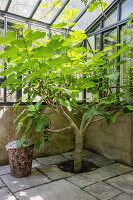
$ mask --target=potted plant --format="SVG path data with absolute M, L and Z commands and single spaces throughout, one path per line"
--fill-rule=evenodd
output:
M 20 141 L 21 145 L 28 134 L 29 127 L 34 126 L 34 135 L 40 136 L 40 138 L 36 140 L 35 148 L 39 149 L 41 144 L 45 141 L 47 141 L 51 134 L 60 134 L 71 130 L 75 136 L 75 145 L 74 168 L 74 172 L 79 172 L 82 167 L 82 155 L 84 135 L 92 123 L 106 118 L 107 122 L 109 125 L 115 121 L 118 115 L 121 115 L 124 110 L 131 110 L 133 109 L 131 105 L 127 105 L 127 100 L 124 92 L 117 92 L 112 93 L 111 84 L 116 84 L 118 89 L 120 85 L 118 82 L 119 73 L 117 70 L 109 71 L 109 69 L 113 69 L 117 66 L 114 61 L 121 53 L 131 51 L 130 47 L 121 45 L 119 44 L 114 47 L 108 47 L 100 52 L 84 48 L 83 43 L 87 37 L 83 32 L 76 30 L 77 31 L 67 31 L 67 35 L 65 38 L 61 35 L 57 34 L 53 36 L 48 40 L 44 40 L 46 33 L 39 31 L 34 32 L 33 30 L 27 29 L 23 33 L 20 25 L 16 25 L 15 27 L 20 30 L 21 38 L 16 38 L 16 33 L 12 32 L 8 32 L 5 38 L 0 38 L 0 43 L 8 45 L 0 56 L 0 58 L 4 58 L 8 68 L 4 71 L 0 73 L 1 76 L 9 76 L 2 85 L 3 88 L 9 86 L 12 93 L 21 89 L 24 89 L 24 94 L 28 93 L 30 98 L 26 100 L 26 108 L 19 115 L 16 120 L 19 120 L 17 128 L 18 133 L 22 127 L 26 126 Z M 68 126 L 58 130 L 52 130 L 50 122 L 50 114 L 47 114 L 43 108 L 42 103 L 44 103 L 61 115 L 63 119 L 67 121 Z M 62 28 L 67 27 L 68 30 L 71 25 L 70 20 L 78 13 L 74 9 L 65 11 L 67 12 L 61 18 L 67 19 L 67 23 L 63 22 L 52 26 L 52 28 Z M 86 91 L 91 94 L 91 98 L 78 100 L 79 94 L 86 90 Z M 73 119 L 73 115 L 79 118 L 79 125 L 77 125 Z M 40 100 L 34 104 L 32 103 L 36 96 L 40 96 Z M 15 110 L 19 104 L 19 102 L 14 107 Z M 26 125 L 24 123 L 25 119 L 27 121 Z M 117 47 L 121 48 L 117 51 Z
M 10 169 L 12 175 L 18 178 L 29 176 L 31 172 L 32 162 L 33 153 L 34 145 L 31 141 L 27 139 L 23 141 L 23 144 L 21 144 L 19 140 L 13 141 L 9 143 L 6 145 L 6 149 L 8 150 L 9 159 Z

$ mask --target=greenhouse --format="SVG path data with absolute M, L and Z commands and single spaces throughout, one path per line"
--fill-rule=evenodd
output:
M 133 200 L 133 0 L 0 0 L 0 200 Z

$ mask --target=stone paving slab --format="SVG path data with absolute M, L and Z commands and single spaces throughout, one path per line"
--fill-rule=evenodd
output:
M 100 155 L 96 154 L 93 153 L 91 156 L 91 154 L 83 158 L 84 161 L 91 162 L 100 167 L 106 166 L 111 164 L 115 162 L 116 161 L 107 158 Z
M 129 194 L 133 195 L 133 175 L 128 173 L 129 174 L 125 174 L 111 179 L 106 181 L 106 183 L 108 183 L 113 186 Z
M 80 187 L 80 188 L 84 188 L 85 187 L 93 184 L 97 182 L 98 182 L 111 178 L 115 176 L 115 173 L 107 170 L 108 171 L 104 171 L 104 169 L 102 168 L 100 168 L 93 171 L 84 173 L 83 173 L 76 175 L 73 176 L 69 178 L 67 178 L 67 180 L 76 185 Z
M 8 187 L 12 192 L 16 192 L 24 189 L 31 188 L 31 187 L 40 185 L 46 183 L 50 182 L 50 179 L 49 179 L 45 176 L 41 174 L 38 170 L 34 169 L 33 168 L 31 175 L 27 177 L 20 178 L 16 178 L 12 176 L 10 175 L 12 174 L 9 174 L 1 176 L 1 178 L 3 181 Z
M 0 200 L 18 200 L 15 198 L 16 197 L 12 195 L 10 191 L 9 191 L 7 187 L 4 187 L 0 189 Z
M 71 177 L 67 178 L 68 181 L 81 188 L 83 188 L 89 185 L 93 184 L 97 182 L 97 179 L 93 178 L 94 177 L 88 178 L 85 176 L 82 175 L 84 174 L 78 174 L 76 175 L 75 175 Z
M 133 171 L 133 168 L 123 164 L 119 163 L 115 163 L 113 164 L 112 164 L 108 166 L 103 167 L 102 170 L 103 168 L 106 172 L 106 170 L 114 172 L 116 175 L 120 175 Z
M 58 155 L 54 155 L 56 156 L 52 156 L 41 158 L 36 158 L 37 161 L 44 165 L 54 165 L 59 164 L 63 162 L 68 161 L 68 158 L 63 157 L 65 156 Z
M 127 194 L 123 193 L 111 199 L 112 200 L 133 200 L 133 197 Z
M 97 199 L 86 192 L 81 190 L 81 189 L 65 180 L 59 180 L 48 184 L 33 188 L 23 191 L 16 193 L 15 194 L 19 200 L 55 200 L 95 200 Z
M 94 184 L 83 189 L 86 191 L 90 194 L 96 197 L 100 200 L 108 200 L 112 198 L 121 193 L 121 191 L 103 182 L 99 182 L 99 183 Z
M 32 168 L 38 167 L 43 165 L 35 160 L 33 160 L 32 163 Z
M 0 175 L 2 175 L 10 173 L 10 166 L 8 165 L 3 165 L 5 166 L 0 166 Z
M 5 185 L 0 178 L 0 188 L 5 186 Z
M 67 158 L 71 160 L 72 159 L 74 159 L 74 151 L 70 151 L 72 152 L 69 152 L 61 154 L 62 155 Z M 92 156 L 96 155 L 98 155 L 94 153 L 87 150 L 83 150 L 82 155 L 82 157 L 89 156 L 91 156 L 94 155 Z
M 52 180 L 56 180 L 66 178 L 71 176 L 74 174 L 67 172 L 65 172 L 59 169 L 57 165 L 52 165 L 54 166 L 49 166 L 39 167 L 38 169 L 45 175 Z

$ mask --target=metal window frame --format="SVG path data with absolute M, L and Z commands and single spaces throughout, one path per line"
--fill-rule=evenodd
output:
M 121 27 L 125 25 L 128 22 L 129 18 L 128 18 L 121 20 L 120 19 L 120 4 L 126 0 L 115 0 L 111 3 L 110 7 L 109 5 L 105 11 L 104 11 L 106 16 L 109 16 L 116 8 L 117 10 L 117 22 L 106 27 L 103 27 L 103 20 L 105 20 L 105 18 L 102 14 L 90 25 L 89 26 L 85 31 L 88 37 L 95 35 L 100 34 L 100 50 L 103 50 L 103 36 L 104 32 L 108 31 L 112 29 L 117 29 L 117 43 L 120 43 L 120 31 Z M 5 10 L 0 10 L 0 17 L 1 15 L 4 19 L 4 33 L 8 32 L 7 31 L 7 19 L 9 18 L 24 22 L 29 25 L 28 26 L 30 29 L 31 23 L 34 23 L 34 25 L 37 25 L 45 28 L 49 30 L 50 35 L 51 37 L 51 31 L 50 27 L 55 21 L 59 16 L 65 7 L 70 1 L 71 0 L 66 0 L 63 5 L 61 9 L 58 10 L 58 11 L 52 20 L 50 24 L 42 22 L 42 21 L 33 20 L 33 17 L 38 8 L 42 1 L 43 0 L 38 0 L 38 1 L 34 7 L 29 17 L 25 17 L 21 16 L 8 12 L 12 0 L 9 0 L 6 6 Z M 89 4 L 86 6 L 84 10 L 80 12 L 80 13 L 74 21 L 75 23 L 79 21 L 82 16 L 86 13 L 87 9 L 89 6 L 94 0 L 91 0 Z M 0 105 L 12 105 L 17 102 L 7 102 L 6 96 L 7 94 L 7 90 L 5 87 L 4 92 L 4 102 L 0 102 Z M 16 95 L 16 99 L 19 99 L 22 95 L 22 91 L 18 91 Z M 100 29 L 95 31 L 94 32 L 95 28 L 100 24 Z M 87 97 L 86 96 L 85 90 L 83 93 L 83 98 Z M 117 86 L 117 92 L 119 92 L 119 83 Z M 120 57 L 118 57 L 117 60 L 118 63 L 120 61 Z M 117 68 L 120 72 L 120 66 L 117 66 Z M 86 42 L 89 43 L 87 42 L 89 41 L 84 41 L 84 45 L 86 46 Z M 0 83 L 2 83 L 4 79 L 2 79 L 1 78 Z M 120 75 L 118 78 L 118 81 L 120 81 Z M 69 28 L 72 29 L 73 25 Z M 66 30 L 61 30 L 61 32 L 64 31 Z M 5 69 L 6 67 L 6 62 L 5 64 Z M 25 105 L 23 102 L 22 105 Z M 118 48 L 117 51 L 119 48 L 118 46 Z
M 121 37 L 120 32 L 121 34 L 121 27 L 125 25 L 129 21 L 129 17 L 125 19 L 121 20 L 121 4 L 127 0 L 115 0 L 105 11 L 105 15 L 108 16 L 116 9 L 117 13 L 117 22 L 114 23 L 106 27 L 103 27 L 103 22 L 106 18 L 102 15 L 101 15 L 86 29 L 86 33 L 88 37 L 94 36 L 98 34 L 100 34 L 100 51 L 104 50 L 103 49 L 103 34 L 108 31 L 115 29 L 116 29 L 117 33 L 117 44 L 120 43 Z M 116 87 L 110 87 L 112 88 L 116 88 L 116 92 L 119 93 L 122 86 L 120 87 L 120 65 L 118 65 L 116 69 L 119 71 L 119 74 Z M 95 30 L 95 29 L 100 23 L 100 28 L 99 30 Z M 120 62 L 120 56 L 118 56 L 117 59 L 117 63 Z M 120 48 L 118 45 L 117 50 L 117 52 Z

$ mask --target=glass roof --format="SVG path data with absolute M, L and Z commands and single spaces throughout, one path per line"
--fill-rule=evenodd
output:
M 0 0 L 0 8 L 1 10 L 5 10 L 6 6 L 8 2 L 8 0 Z
M 70 9 L 74 8 L 79 10 L 77 16 L 81 11 L 82 13 L 83 8 L 84 10 L 85 8 L 86 7 L 84 3 L 81 3 L 81 0 L 71 0 L 66 6 L 64 9 L 67 9 L 65 8 Z M 55 24 L 58 24 L 60 22 L 60 18 L 59 16 L 55 22 Z M 71 23 L 75 20 L 71 20 L 70 23 Z M 64 14 L 64 12 L 61 13 Z
M 79 30 L 83 31 L 87 29 L 87 27 L 93 23 L 94 20 L 95 22 L 95 20 L 102 12 L 98 10 L 94 10 L 94 11 L 90 13 L 91 12 L 85 12 L 85 13 L 81 18 L 75 25 L 72 29 L 73 30 Z M 108 7 L 114 0 L 103 0 L 105 1 L 108 3 Z
M 60 6 L 53 7 L 52 5 L 50 6 L 46 5 L 52 2 L 57 2 L 54 0 L 0 0 L 0 12 L 8 15 L 9 14 L 10 16 L 15 18 L 16 15 L 18 15 L 17 17 L 23 18 L 25 20 L 37 20 L 37 22 L 42 23 L 49 26 L 49 28 L 52 23 L 59 23 L 60 15 L 61 14 L 62 15 L 64 11 L 65 8 L 71 9 L 72 8 L 78 9 L 79 11 L 77 15 L 75 17 L 71 22 L 77 22 L 72 28 L 72 30 L 86 30 L 86 29 L 101 13 L 101 11 L 97 10 L 96 10 L 91 13 L 90 13 L 86 11 L 90 2 L 92 2 L 92 0 L 88 0 L 88 4 L 86 7 L 83 2 L 82 4 L 80 0 L 59 0 L 60 2 Z M 109 5 L 115 0 L 103 0 L 106 1 Z M 131 1 L 133 0 L 129 0 L 127 1 Z M 45 6 L 42 5 L 46 4 L 45 5 Z
M 38 0 L 12 0 L 12 1 L 11 3 L 8 11 L 12 13 L 26 17 L 29 17 L 31 12 L 32 12 L 32 11 Z
M 44 8 L 41 7 L 45 4 L 47 4 L 51 1 L 49 0 L 42 0 L 42 1 L 34 16 L 33 15 L 33 19 L 40 21 L 42 21 L 46 23 L 50 23 L 52 20 L 54 16 L 55 14 L 56 16 L 56 14 L 60 8 L 61 7 L 57 8 L 57 9 L 51 6 L 49 6 L 46 8 L 42 7 Z M 66 0 L 60 0 L 61 6 L 62 8 L 62 6 L 65 1 Z

